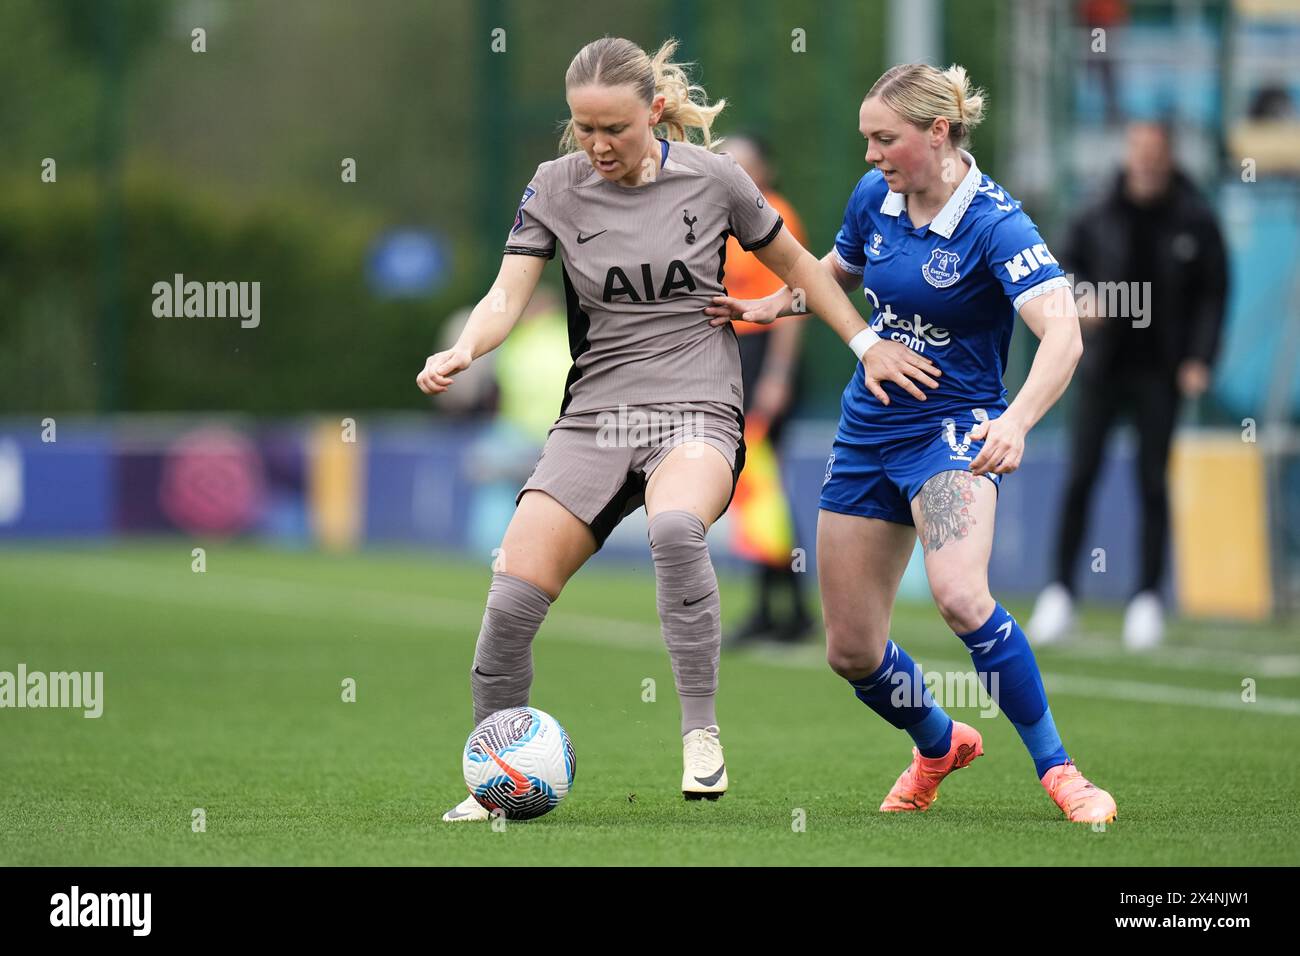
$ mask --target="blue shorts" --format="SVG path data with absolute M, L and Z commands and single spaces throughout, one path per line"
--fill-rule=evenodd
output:
M 823 510 L 856 516 L 876 518 L 907 525 L 914 524 L 909 504 L 928 479 L 941 472 L 957 470 L 966 471 L 983 446 L 983 441 L 970 441 L 969 432 L 980 418 L 996 418 L 1002 409 L 990 417 L 983 409 L 968 409 L 939 417 L 931 428 L 874 440 L 848 425 L 842 417 L 826 469 L 819 507 Z M 997 487 L 1002 475 L 987 475 Z

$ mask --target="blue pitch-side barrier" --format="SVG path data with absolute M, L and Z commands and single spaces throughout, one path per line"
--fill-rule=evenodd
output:
M 42 443 L 40 423 L 33 420 L 26 428 L 0 426 L 0 540 L 9 537 L 58 538 L 68 536 L 96 537 L 113 533 L 113 438 L 103 428 L 66 428 L 59 442 Z
M 150 420 L 145 429 L 124 418 L 110 423 L 60 423 L 56 442 L 42 442 L 40 421 L 34 419 L 0 421 L 0 543 L 179 532 L 198 539 L 225 536 L 297 548 L 313 544 L 313 513 L 312 422 L 213 425 L 184 419 Z M 405 546 L 458 551 L 487 568 L 514 505 L 514 496 L 535 461 L 537 450 L 488 422 L 425 420 L 410 416 L 358 421 L 357 466 L 360 477 L 351 506 L 359 509 L 362 546 Z M 990 581 L 997 594 L 1028 596 L 1048 581 L 1065 465 L 1061 434 L 1034 433 L 1021 470 L 1003 482 Z M 1123 600 L 1132 588 L 1137 568 L 1137 501 L 1131 445 L 1119 435 L 1096 491 L 1078 579 L 1088 597 Z M 817 501 L 833 433 L 831 422 L 799 422 L 789 429 L 782 466 L 808 573 L 815 573 Z M 624 521 L 595 561 L 649 565 L 643 511 Z M 718 565 L 737 566 L 727 551 L 727 518 L 709 534 Z M 918 566 L 909 570 L 903 593 L 925 596 L 924 577 Z M 1105 548 L 1105 573 L 1091 572 L 1092 549 Z

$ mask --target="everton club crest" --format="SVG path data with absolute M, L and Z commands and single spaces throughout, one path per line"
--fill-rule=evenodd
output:
M 956 269 L 961 259 L 958 254 L 939 249 L 935 249 L 926 263 L 922 265 L 921 270 L 924 278 L 931 286 L 942 289 L 949 287 L 959 280 L 961 273 Z

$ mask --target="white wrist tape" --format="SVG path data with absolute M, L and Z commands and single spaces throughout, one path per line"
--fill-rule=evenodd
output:
M 880 336 L 870 328 L 864 328 L 851 339 L 847 344 L 861 362 L 866 351 L 880 340 Z

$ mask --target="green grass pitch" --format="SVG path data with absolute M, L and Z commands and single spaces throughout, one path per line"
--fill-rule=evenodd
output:
M 910 758 L 910 741 L 862 706 L 824 664 L 821 647 L 724 654 L 719 710 L 732 790 L 719 802 L 683 802 L 677 703 L 667 656 L 657 636 L 651 566 L 584 569 L 556 604 L 537 641 L 533 704 L 553 713 L 571 733 L 579 763 L 574 791 L 555 812 L 537 821 L 493 827 L 441 824 L 437 816 L 464 795 L 459 755 L 469 728 L 468 669 L 490 573 L 485 565 L 415 553 L 369 553 L 339 557 L 210 544 L 205 573 L 191 572 L 190 543 L 175 539 L 122 546 L 0 549 L 0 670 L 104 672 L 104 715 L 94 720 L 72 710 L 0 709 L 0 865 L 381 864 L 942 864 L 1295 865 L 1300 859 L 1296 742 L 1300 724 L 1300 645 L 1285 628 L 1174 623 L 1167 648 L 1146 656 L 1122 654 L 1114 611 L 1089 610 L 1085 640 L 1038 652 L 1063 740 L 1083 771 L 1117 798 L 1120 819 L 1101 831 L 1067 823 L 1045 794 L 1010 723 L 955 709 L 984 735 L 986 756 L 947 781 L 935 806 L 925 814 L 880 814 L 875 807 Z M 893 634 L 927 670 L 969 669 L 969 658 L 929 605 L 898 607 Z M 730 622 L 742 614 L 749 591 L 738 577 L 723 576 L 723 615 Z M 356 702 L 341 699 L 344 679 L 356 680 Z M 643 701 L 646 678 L 656 681 L 656 701 Z M 198 807 L 207 817 L 204 833 L 190 825 Z M 1254 681 L 1255 702 L 1241 701 L 1246 679 Z

